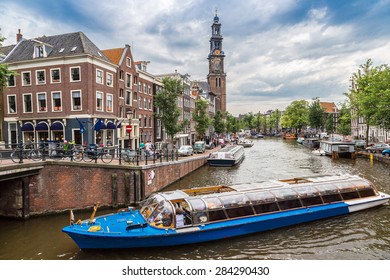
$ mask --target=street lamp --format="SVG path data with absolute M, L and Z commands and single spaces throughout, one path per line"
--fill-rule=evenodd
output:
M 133 111 L 130 109 L 128 109 L 126 113 L 127 117 L 127 118 L 129 121 L 129 125 L 126 126 L 126 132 L 128 132 L 129 143 L 128 146 L 130 150 L 131 148 L 131 137 L 132 127 Z

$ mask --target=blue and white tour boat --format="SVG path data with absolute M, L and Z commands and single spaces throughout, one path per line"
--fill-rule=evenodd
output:
M 79 221 L 63 228 L 62 231 L 68 234 L 81 249 L 124 248 L 171 246 L 211 241 L 259 232 L 346 214 L 382 205 L 388 203 L 390 196 L 377 190 L 373 184 L 367 180 L 353 175 L 331 175 L 327 176 L 316 176 L 228 186 L 215 186 L 171 191 L 152 194 L 144 203 L 140 210 L 135 210 L 130 207 L 112 214 L 105 215 L 95 218 L 96 206 L 90 219 Z

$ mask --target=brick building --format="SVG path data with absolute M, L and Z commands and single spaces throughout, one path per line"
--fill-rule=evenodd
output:
M 9 78 L 7 86 L 3 90 L 4 114 L 4 137 L 6 143 L 72 140 L 79 144 L 93 143 L 111 145 L 116 142 L 116 133 L 119 109 L 116 73 L 118 68 L 107 57 L 84 33 L 80 32 L 50 36 L 45 36 L 33 39 L 23 39 L 19 31 L 16 45 L 4 47 L 0 50 L 5 56 L 2 62 L 7 63 L 10 69 L 18 73 Z

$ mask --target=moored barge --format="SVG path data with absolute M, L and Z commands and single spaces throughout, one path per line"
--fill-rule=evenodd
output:
M 317 176 L 230 186 L 216 186 L 156 193 L 149 197 L 140 210 L 126 209 L 113 214 L 106 215 L 83 221 L 63 228 L 63 232 L 67 233 L 81 249 L 155 247 L 170 246 L 204 242 L 259 232 L 335 216 L 342 215 L 382 205 L 389 201 L 390 196 L 377 190 L 372 183 L 358 176 L 346 175 L 334 175 L 330 176 Z

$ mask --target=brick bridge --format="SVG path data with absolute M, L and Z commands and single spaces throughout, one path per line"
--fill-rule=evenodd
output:
M 208 154 L 200 156 L 182 159 L 178 161 L 157 163 L 142 166 L 81 163 L 58 161 L 35 162 L 0 166 L 0 216 L 20 218 L 27 218 L 31 216 L 60 212 L 71 209 L 84 209 L 92 207 L 94 203 L 99 202 L 101 206 L 108 206 L 117 207 L 137 204 L 153 192 L 160 190 L 183 177 L 207 163 Z

